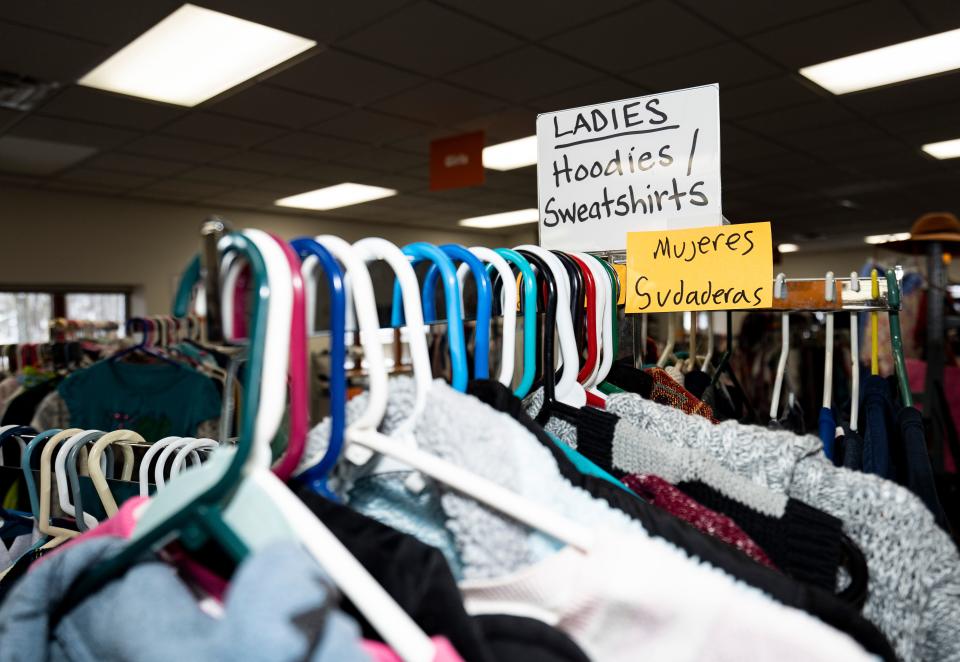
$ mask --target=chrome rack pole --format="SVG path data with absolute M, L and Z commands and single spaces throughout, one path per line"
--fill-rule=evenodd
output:
M 201 227 L 202 247 L 201 257 L 203 282 L 206 295 L 206 317 L 207 341 L 216 344 L 222 343 L 224 339 L 222 313 L 220 298 L 220 274 L 218 244 L 221 237 L 231 229 L 228 222 L 216 216 L 212 216 L 205 220 Z

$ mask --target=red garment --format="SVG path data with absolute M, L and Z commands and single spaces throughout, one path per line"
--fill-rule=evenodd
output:
M 705 507 L 659 476 L 648 474 L 629 474 L 621 481 L 643 499 L 693 526 L 699 530 L 736 548 L 759 563 L 775 569 L 776 567 L 761 547 L 748 536 L 734 521 L 725 515 Z
M 657 367 L 644 370 L 654 379 L 649 399 L 655 402 L 679 409 L 687 413 L 701 416 L 715 423 L 719 422 L 713 417 L 712 408 L 700 400 L 669 376 L 667 372 L 661 368 Z

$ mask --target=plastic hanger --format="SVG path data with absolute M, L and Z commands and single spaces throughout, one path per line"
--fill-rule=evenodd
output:
M 376 237 L 369 237 L 356 242 L 352 245 L 366 264 L 379 260 L 385 261 L 393 271 L 401 293 L 404 315 L 404 323 L 413 371 L 416 388 L 414 404 L 410 415 L 399 425 L 398 434 L 411 433 L 416 421 L 426 405 L 427 394 L 433 379 L 429 352 L 426 339 L 427 329 L 424 321 L 419 283 L 415 272 L 407 256 L 395 245 L 384 239 Z
M 834 352 L 834 316 L 833 312 L 827 312 L 825 322 L 825 347 L 824 380 L 822 407 L 829 409 L 832 405 L 833 368 Z M 830 303 L 836 302 L 836 283 L 833 271 L 828 271 L 825 276 L 825 300 Z
M 902 343 L 902 334 L 899 315 L 901 303 L 900 289 L 893 269 L 886 271 L 888 303 L 889 309 L 888 313 L 893 357 L 895 365 L 897 379 L 902 402 L 905 407 L 911 407 L 913 403 L 908 374 L 906 368 Z
M 586 392 L 576 379 L 579 362 L 569 303 L 569 283 L 566 277 L 565 269 L 559 259 L 552 253 L 534 245 L 523 245 L 515 248 L 529 259 L 531 254 L 539 257 L 544 263 L 545 268 L 550 271 L 555 282 L 557 291 L 556 329 L 560 340 L 561 360 L 572 368 L 562 371 L 556 386 L 556 401 L 578 409 L 586 404 Z M 545 369 L 550 368 L 550 364 L 545 364 Z
M 21 468 L 23 472 L 28 494 L 31 510 L 35 520 L 40 521 L 40 510 L 38 490 L 33 472 L 31 461 L 33 453 L 37 447 L 44 443 L 54 436 L 62 431 L 61 429 L 51 429 L 40 433 L 27 443 L 21 457 Z
M 70 451 L 75 446 L 93 442 L 102 437 L 105 433 L 98 430 L 86 430 L 75 435 L 63 442 L 57 452 L 54 465 L 59 504 L 62 510 L 67 514 L 75 517 L 79 527 L 82 522 L 88 528 L 93 528 L 99 523 L 93 516 L 85 513 L 78 513 L 74 506 L 70 501 L 70 492 L 68 482 L 68 476 L 66 472 L 66 461 Z
M 32 427 L 17 425 L 8 425 L 0 427 L 0 465 L 4 464 L 3 458 L 2 445 L 8 438 L 16 441 L 20 448 L 21 458 L 24 451 L 26 444 L 19 435 L 24 434 L 34 434 L 37 432 Z
M 854 431 L 858 430 L 860 371 L 859 344 L 859 330 L 858 313 L 850 310 L 851 373 L 850 429 Z M 860 283 L 857 271 L 852 271 L 850 278 L 850 287 L 853 292 L 860 292 Z
M 405 246 L 401 251 L 412 259 L 412 266 L 423 260 L 429 260 L 438 267 L 444 290 L 447 322 L 447 343 L 450 351 L 451 371 L 451 386 L 458 391 L 465 392 L 468 380 L 467 356 L 458 283 L 454 264 L 444 251 L 426 242 L 415 242 Z M 401 307 L 402 294 L 397 283 L 394 288 L 391 325 L 396 328 L 404 325 Z M 428 322 L 430 318 L 424 300 L 424 316 Z
M 516 251 L 506 248 L 498 248 L 493 250 L 510 264 L 516 267 L 520 273 L 521 283 L 523 290 L 523 351 L 521 361 L 522 369 L 520 381 L 513 393 L 520 398 L 526 397 L 534 381 L 536 370 L 536 339 L 537 297 L 536 277 L 528 261 Z M 512 275 L 509 281 L 500 281 L 501 288 L 514 288 L 514 279 Z
M 676 332 L 676 315 L 672 312 L 667 312 L 667 340 L 662 353 L 656 365 L 658 368 L 664 368 L 668 363 L 671 358 L 675 359 L 674 351 Z
M 149 469 L 154 457 L 165 449 L 169 445 L 182 438 L 179 436 L 169 436 L 160 439 L 150 445 L 141 459 L 138 473 L 139 491 L 140 496 L 144 497 L 149 496 Z
M 502 348 L 498 381 L 505 386 L 510 387 L 513 380 L 515 356 L 517 304 L 518 298 L 516 289 L 512 287 L 502 287 L 500 301 L 502 320 Z M 479 259 L 489 263 L 490 267 L 496 271 L 503 283 L 514 282 L 513 273 L 507 261 L 496 251 L 488 248 L 476 246 L 468 249 Z M 459 266 L 457 273 L 462 301 L 464 281 L 469 270 L 469 266 L 464 263 Z M 495 289 L 492 291 L 496 300 Z
M 604 267 L 605 263 L 601 260 L 585 253 L 571 253 L 572 257 L 579 258 L 587 269 L 591 271 L 597 288 L 597 325 L 598 359 L 597 363 L 585 386 L 593 391 L 597 395 L 602 395 L 596 388 L 606 377 L 615 358 L 616 349 L 614 340 L 616 293 L 610 270 Z
M 474 336 L 474 379 L 487 379 L 489 375 L 490 329 L 492 306 L 492 284 L 481 261 L 466 248 L 457 244 L 445 244 L 438 247 L 451 259 L 467 264 L 474 277 L 477 289 L 477 297 L 476 328 Z M 435 263 L 428 271 L 424 281 L 422 297 L 423 301 L 424 317 L 428 323 L 436 320 L 434 300 L 439 266 Z
M 214 440 L 201 438 L 191 441 L 178 450 L 171 464 L 171 468 L 170 473 L 171 477 L 180 474 L 183 469 L 183 464 L 189 456 L 191 462 L 191 466 L 199 466 L 201 462 L 198 451 L 201 450 L 211 450 L 218 447 L 220 444 Z
M 779 357 L 769 415 L 771 420 L 776 421 L 778 417 L 780 398 L 790 349 L 789 338 L 790 334 L 789 323 L 789 312 L 782 312 L 782 335 L 781 352 Z M 774 296 L 783 299 L 787 299 L 787 289 L 785 279 L 785 274 L 781 272 L 777 275 L 774 286 Z
M 95 516 L 87 513 L 84 507 L 84 500 L 79 476 L 80 466 L 85 465 L 86 442 L 82 442 L 71 447 L 67 453 L 65 464 L 65 469 L 69 491 L 73 498 L 72 507 L 74 511 L 73 515 L 79 531 L 84 532 L 90 529 L 88 522 L 90 519 L 97 521 Z M 110 463 L 104 455 L 100 460 L 105 460 L 104 464 Z
M 715 315 L 713 311 L 709 311 L 707 314 L 708 325 L 707 332 L 707 351 L 704 357 L 702 365 L 704 370 L 708 372 L 712 370 L 712 358 L 715 352 Z
M 182 367 L 180 363 L 150 348 L 148 345 L 150 337 L 152 322 L 144 318 L 130 318 L 126 324 L 128 337 L 134 332 L 134 327 L 139 323 L 143 336 L 140 343 L 112 355 L 108 360 L 115 362 L 124 357 L 138 352 L 158 359 L 168 364 L 178 367 Z
M 578 266 L 566 253 L 556 250 L 549 251 L 559 260 L 567 274 L 567 283 L 570 300 L 571 319 L 573 326 L 575 340 L 578 348 L 584 345 L 585 324 L 584 323 L 586 307 L 585 302 L 585 285 L 582 273 Z M 577 361 L 576 365 L 578 374 L 581 366 L 581 356 L 578 349 Z
M 172 461 L 180 451 L 196 442 L 215 447 L 218 445 L 215 440 L 207 438 L 183 437 L 176 440 L 166 446 L 159 455 L 154 470 L 154 480 L 157 491 L 164 489 L 167 483 L 166 475 L 169 475 L 171 480 L 178 474 L 173 471 Z M 197 456 L 197 461 L 199 464 L 199 456 Z
M 577 380 L 585 386 L 592 376 L 599 362 L 598 338 L 602 332 L 602 308 L 598 306 L 598 285 L 594 278 L 594 274 L 580 257 L 571 254 L 567 256 L 577 265 L 584 285 L 587 313 L 585 338 L 587 349 L 587 354 L 585 360 L 578 373 Z
M 307 293 L 307 326 L 311 329 L 315 318 L 315 308 L 316 296 L 312 291 L 315 281 L 314 276 L 317 266 L 322 269 L 327 283 L 330 300 L 330 366 L 344 365 L 346 358 L 346 299 L 343 270 L 331 253 L 312 238 L 302 237 L 290 243 L 302 259 L 301 270 L 303 274 Z M 331 422 L 331 434 L 325 454 L 317 464 L 301 474 L 299 478 L 319 494 L 331 495 L 326 481 L 341 452 L 345 425 L 346 380 L 344 371 L 332 369 L 329 380 Z
M 42 533 L 49 536 L 62 536 L 73 537 L 80 533 L 75 530 L 52 526 L 51 519 L 52 483 L 51 476 L 53 453 L 61 442 L 83 432 L 81 428 L 68 428 L 55 434 L 47 440 L 41 453 L 40 466 L 39 511 L 38 524 L 38 530 Z
M 879 375 L 879 359 L 878 355 L 879 349 L 879 326 L 878 324 L 879 316 L 877 312 L 870 312 L 871 328 L 871 375 Z M 871 297 L 875 300 L 879 299 L 880 295 L 877 269 L 871 269 Z
M 414 445 L 401 443 L 378 432 L 380 418 L 370 418 L 350 424 L 346 434 L 349 455 L 351 446 L 357 445 L 399 461 L 447 485 L 453 489 L 534 528 L 545 532 L 559 540 L 583 551 L 593 544 L 593 532 L 568 519 L 512 493 L 495 483 L 463 469 L 449 462 L 419 450 Z M 376 336 L 379 325 L 372 287 L 368 277 L 361 277 L 354 280 L 355 287 L 354 298 L 365 358 L 369 364 L 370 375 L 370 401 L 386 403 L 386 395 L 374 394 L 374 389 L 386 390 L 386 373 L 382 347 Z M 452 286 L 456 290 L 456 277 L 451 268 Z M 374 379 L 373 374 L 382 370 L 382 377 Z M 378 407 L 381 418 L 386 407 Z
M 96 440 L 91 449 L 87 461 L 87 471 L 108 517 L 116 514 L 118 507 L 106 481 L 106 477 L 101 469 L 100 459 L 105 451 L 116 445 L 120 448 L 123 458 L 123 462 L 120 479 L 126 481 L 131 480 L 134 464 L 134 455 L 130 443 L 146 444 L 146 440 L 137 432 L 130 430 L 117 430 L 107 433 Z

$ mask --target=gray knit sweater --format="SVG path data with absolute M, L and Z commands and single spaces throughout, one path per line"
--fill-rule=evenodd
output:
M 867 559 L 869 574 L 868 596 L 862 613 L 882 629 L 903 661 L 960 660 L 960 556 L 947 534 L 937 526 L 931 513 L 917 497 L 901 486 L 875 476 L 834 467 L 824 456 L 818 438 L 731 422 L 716 424 L 632 394 L 615 394 L 607 398 L 607 410 L 677 446 L 706 451 L 727 468 L 762 485 L 815 506 L 841 519 L 846 533 L 857 543 Z

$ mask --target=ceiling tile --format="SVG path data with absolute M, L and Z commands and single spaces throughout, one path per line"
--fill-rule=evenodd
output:
M 520 45 L 520 41 L 498 30 L 437 5 L 420 2 L 390 16 L 378 23 L 354 34 L 338 43 L 343 48 L 420 73 L 438 75 L 461 68 Z
M 277 199 L 276 194 L 245 187 L 220 193 L 210 196 L 201 198 L 201 202 L 214 205 L 221 204 L 228 206 L 251 207 L 260 207 L 270 205 Z
M 356 109 L 332 119 L 322 122 L 310 127 L 312 131 L 336 137 L 372 144 L 381 144 L 401 140 L 422 133 L 428 125 L 406 119 L 372 111 Z
M 549 112 L 592 104 L 619 100 L 647 94 L 649 90 L 638 84 L 632 84 L 609 77 L 605 77 L 593 82 L 538 99 L 530 104 L 539 110 L 545 112 Z
M 626 73 L 626 77 L 636 81 L 647 88 L 661 92 L 719 82 L 722 97 L 728 87 L 775 76 L 781 72 L 779 68 L 737 43 L 732 41 L 665 62 L 644 66 Z
M 99 170 L 95 168 L 83 167 L 71 170 L 61 175 L 59 179 L 66 181 L 99 184 L 123 190 L 143 186 L 155 181 L 154 177 L 104 170 Z
M 750 131 L 744 130 L 728 123 L 723 123 L 720 130 L 722 159 L 724 163 L 748 160 L 754 158 L 782 154 L 787 151 L 785 148 Z
M 348 155 L 352 152 L 365 147 L 356 143 L 312 133 L 299 132 L 287 134 L 258 146 L 258 150 L 306 157 L 321 160 L 326 160 Z
M 0 137 L 0 172 L 32 175 L 49 175 L 90 157 L 97 150 L 88 146 L 7 135 Z
M 182 0 L 156 0 L 133 2 L 126 0 L 97 0 L 95 8 L 86 3 L 69 0 L 37 0 L 28 2 L 0 2 L 0 20 L 7 19 L 11 21 L 101 44 L 119 47 L 145 31 L 181 5 Z
M 556 2 L 556 0 L 526 0 L 519 2 L 512 0 L 486 0 L 479 2 L 472 0 L 439 0 L 443 4 L 496 24 L 504 29 L 526 38 L 537 39 L 582 24 L 630 5 L 636 4 L 635 0 L 597 0 L 587 3 Z
M 873 0 L 865 3 L 859 3 L 831 13 L 796 22 L 747 39 L 748 43 L 790 68 L 794 69 L 924 36 L 925 31 L 899 0 Z
M 784 76 L 738 87 L 721 94 L 720 103 L 721 118 L 732 119 L 756 115 L 770 111 L 817 100 L 820 96 L 794 77 Z
M 103 170 L 161 177 L 172 175 L 185 170 L 190 167 L 189 163 L 168 160 L 147 158 L 140 156 L 115 152 L 93 156 L 85 165 Z
M 46 31 L 9 23 L 0 23 L 2 34 L 0 41 L 0 70 L 50 81 L 65 83 L 71 83 L 91 69 L 109 54 L 109 50 L 101 46 Z M 2 5 L 15 3 L 0 3 Z
M 380 171 L 392 172 L 406 169 L 421 165 L 426 171 L 427 163 L 423 156 L 385 147 L 354 148 L 348 153 L 335 159 L 337 163 L 342 163 L 363 168 L 365 167 Z
M 178 199 L 194 199 L 224 192 L 230 188 L 221 185 L 187 181 L 178 179 L 159 182 L 137 189 L 135 194 L 155 195 L 163 197 L 168 195 Z
M 201 166 L 180 172 L 179 178 L 186 180 L 215 184 L 230 185 L 239 187 L 253 185 L 267 177 L 262 173 L 255 173 L 241 170 L 211 166 Z
M 487 145 L 495 144 L 535 134 L 536 111 L 519 108 L 513 108 L 474 119 L 457 126 L 467 131 L 484 130 Z
M 261 173 L 277 175 L 305 170 L 316 165 L 315 161 L 289 156 L 253 150 L 234 153 L 216 160 L 217 164 L 233 168 Z
M 724 35 L 687 11 L 664 0 L 654 0 L 628 10 L 569 31 L 550 39 L 550 46 L 575 54 L 582 59 L 608 71 L 621 72 L 634 69 L 650 61 L 666 59 L 725 41 Z M 638 31 L 641 25 L 647 27 Z
M 960 4 L 953 0 L 911 0 L 910 4 L 913 10 L 918 14 L 925 25 L 935 31 L 943 31 L 960 27 Z
M 711 0 L 707 2 L 697 2 L 693 0 L 679 0 L 681 4 L 732 33 L 741 36 L 840 8 L 857 2 L 860 0 L 806 0 L 802 2 L 771 2 L 767 0 Z
M 502 103 L 485 96 L 464 90 L 440 82 L 432 81 L 422 86 L 405 92 L 374 104 L 377 109 L 426 122 L 442 125 L 451 125 L 467 121 L 475 117 L 489 113 L 502 107 Z
M 348 104 L 366 104 L 412 87 L 425 81 L 424 77 L 344 52 L 327 49 L 271 77 L 270 83 L 321 97 L 338 100 Z
M 316 181 L 318 186 L 327 186 L 344 182 L 365 183 L 373 183 L 376 179 L 384 177 L 384 173 L 369 169 L 342 164 L 330 163 L 322 163 L 290 173 L 294 176 L 310 179 Z
M 598 77 L 595 70 L 579 64 L 568 58 L 536 46 L 526 46 L 449 75 L 446 80 L 496 97 L 520 102 L 554 93 L 578 84 L 585 83 Z
M 890 86 L 844 95 L 839 99 L 843 104 L 866 116 L 875 116 L 886 113 L 917 108 L 917 116 L 922 117 L 924 107 L 960 100 L 960 72 L 956 72 Z
M 902 111 L 876 116 L 873 121 L 895 134 L 907 137 L 918 144 L 930 142 L 935 142 L 960 137 L 960 100 L 925 108 L 920 111 Z
M 231 146 L 244 147 L 267 141 L 283 133 L 285 129 L 210 113 L 196 112 L 187 115 L 164 127 L 162 132 L 166 134 L 195 139 Z
M 319 183 L 313 179 L 309 179 L 293 177 L 274 177 L 262 180 L 255 186 L 256 190 L 265 191 L 275 194 L 276 198 L 314 190 L 325 186 L 325 184 Z
M 217 145 L 157 135 L 149 135 L 124 146 L 124 150 L 132 153 L 190 162 L 203 162 L 221 159 L 235 150 Z
M 263 84 L 258 84 L 209 105 L 210 110 L 264 123 L 291 128 L 301 128 L 346 111 L 347 107 L 335 102 L 318 99 L 299 93 Z
M 448 137 L 457 133 L 457 131 L 446 128 L 434 128 L 419 135 L 394 142 L 391 145 L 405 151 L 425 155 L 429 155 L 429 146 L 432 141 Z M 465 129 L 465 131 L 471 131 L 477 129 Z
M 198 4 L 226 13 L 323 42 L 327 42 L 378 20 L 406 4 L 410 0 L 366 0 L 351 3 L 333 2 L 317 2 L 313 0 L 285 0 L 281 2 L 265 2 L 261 0 L 204 0 Z
M 115 147 L 137 137 L 138 133 L 131 131 L 94 124 L 39 116 L 33 115 L 16 124 L 10 133 L 16 135 L 32 138 L 92 146 L 103 149 Z
M 853 121 L 857 118 L 833 98 L 829 98 L 821 100 L 805 103 L 787 108 L 767 112 L 761 115 L 753 115 L 745 122 L 751 129 L 768 135 L 773 138 L 779 135 L 788 134 L 807 129 Z M 722 94 L 720 103 L 724 103 Z
M 182 108 L 128 97 L 81 86 L 71 86 L 55 96 L 38 110 L 41 114 L 113 125 L 124 128 L 147 131 L 173 119 L 184 112 Z

